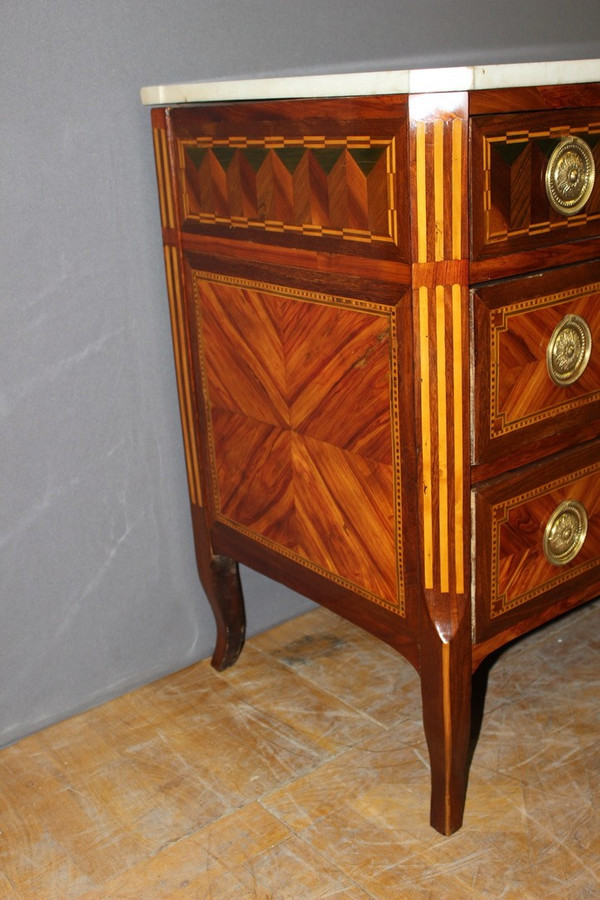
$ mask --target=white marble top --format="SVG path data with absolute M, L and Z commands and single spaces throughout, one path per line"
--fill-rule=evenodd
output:
M 145 87 L 141 91 L 142 104 L 151 106 L 218 101 L 299 98 L 455 91 L 592 82 L 600 82 L 600 59 L 579 60 L 404 70 L 276 77 L 223 81 L 197 82 Z

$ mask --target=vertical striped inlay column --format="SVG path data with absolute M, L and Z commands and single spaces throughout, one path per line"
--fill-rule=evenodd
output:
M 422 496 L 422 537 L 424 587 L 446 594 L 452 590 L 462 594 L 465 589 L 465 539 L 464 484 L 466 411 L 464 401 L 468 368 L 464 358 L 468 295 L 466 282 L 465 197 L 465 120 L 459 113 L 442 110 L 423 116 L 415 115 L 413 155 L 414 163 L 413 212 L 416 229 L 414 244 L 413 284 L 419 361 L 418 380 L 420 395 Z

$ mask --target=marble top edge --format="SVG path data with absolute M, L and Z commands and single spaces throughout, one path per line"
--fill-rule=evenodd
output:
M 152 106 L 205 102 L 222 102 L 236 100 L 259 100 L 409 93 L 442 92 L 591 82 L 600 82 L 600 59 L 524 63 L 498 64 L 487 66 L 471 66 L 321 74 L 184 83 L 144 87 L 140 92 L 143 105 Z

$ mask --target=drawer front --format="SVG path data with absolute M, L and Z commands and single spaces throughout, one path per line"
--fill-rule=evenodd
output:
M 180 219 L 183 232 L 291 248 L 408 261 L 406 101 L 403 97 L 309 101 L 285 101 L 176 108 L 169 111 Z
M 473 293 L 474 348 L 474 463 L 505 459 L 512 467 L 554 451 L 559 441 L 561 446 L 582 442 L 582 436 L 592 437 L 600 433 L 600 261 L 580 266 L 568 267 L 558 272 L 516 279 L 481 288 Z
M 595 442 L 542 464 L 531 466 L 475 490 L 476 540 L 476 639 L 482 641 L 549 606 L 565 601 L 570 605 L 596 595 L 600 570 L 600 442 Z
M 471 150 L 473 206 L 472 255 L 473 260 L 489 259 L 600 235 L 600 173 L 595 172 L 600 166 L 600 107 L 585 109 L 475 117 L 472 121 Z

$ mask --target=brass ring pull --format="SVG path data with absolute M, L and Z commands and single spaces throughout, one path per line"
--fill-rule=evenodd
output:
M 566 136 L 555 148 L 548 162 L 545 175 L 546 193 L 551 206 L 558 212 L 567 216 L 573 215 L 581 210 L 589 198 L 593 188 L 595 179 L 595 165 L 591 148 L 584 140 L 575 136 Z
M 562 502 L 555 510 L 546 526 L 543 539 L 543 549 L 547 560 L 553 565 L 559 566 L 567 564 L 575 558 L 583 546 L 587 534 L 588 518 L 584 505 L 575 499 Z
M 589 362 L 592 346 L 592 337 L 590 329 L 586 321 L 580 316 L 571 314 L 564 317 L 555 328 L 548 344 L 546 356 L 548 373 L 553 382 L 560 386 L 572 384 L 581 376 Z

